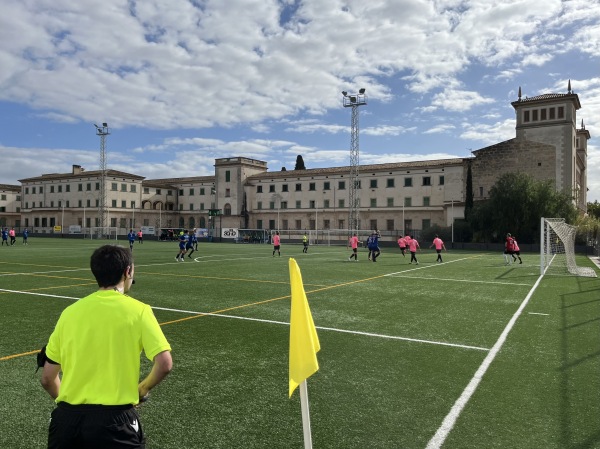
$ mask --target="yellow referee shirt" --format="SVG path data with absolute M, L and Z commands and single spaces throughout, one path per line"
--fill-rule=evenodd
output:
M 150 307 L 139 301 L 113 290 L 100 290 L 74 303 L 63 311 L 49 340 L 46 350 L 48 358 L 60 364 L 63 373 L 59 394 L 55 402 L 66 402 L 70 404 L 91 404 L 114 405 L 137 404 L 139 400 L 138 389 L 140 365 L 140 354 L 143 349 L 146 356 L 151 362 L 158 353 L 171 349 Z

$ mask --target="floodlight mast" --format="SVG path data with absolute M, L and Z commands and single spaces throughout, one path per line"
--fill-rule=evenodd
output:
M 101 180 L 100 187 L 99 210 L 99 226 L 104 234 L 106 233 L 107 223 L 106 224 L 107 212 L 107 191 L 106 186 L 107 168 L 106 145 L 106 137 L 110 134 L 108 124 L 104 122 L 101 127 L 95 124 L 96 129 L 96 133 L 100 138 L 100 162 Z
M 356 232 L 357 234 L 360 226 L 359 217 L 359 200 L 357 191 L 359 187 L 359 120 L 358 107 L 367 104 L 367 97 L 365 93 L 365 88 L 361 88 L 357 94 L 349 94 L 345 91 L 342 91 L 343 99 L 343 107 L 352 107 L 351 122 L 351 137 L 350 160 L 349 210 L 348 227 L 349 236 Z

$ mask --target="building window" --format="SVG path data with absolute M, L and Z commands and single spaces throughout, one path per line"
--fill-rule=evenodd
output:
M 423 206 L 430 206 L 430 197 L 426 196 L 427 197 L 423 197 Z
M 330 190 L 330 183 L 331 182 L 327 181 L 325 182 L 324 182 L 323 186 L 323 190 Z
M 70 186 L 68 183 L 65 187 L 65 191 L 68 192 L 70 192 Z
M 36 187 L 32 187 L 32 194 L 36 194 Z
M 269 204 L 269 209 L 273 210 L 274 208 L 275 210 L 275 202 L 273 201 L 272 200 Z
M 157 188 L 156 190 L 156 194 L 159 195 L 163 194 L 162 193 L 162 190 Z M 171 194 L 169 190 L 169 194 L 168 192 L 169 196 Z
M 370 188 L 374 188 L 373 189 L 377 188 L 377 179 L 371 179 L 370 182 Z
M 408 178 L 404 178 L 404 187 L 412 187 L 412 178 L 410 177 L 406 177 Z
M 182 189 L 180 189 L 178 190 L 179 196 L 183 196 L 184 194 L 184 190 Z
M 89 199 L 87 199 L 86 203 L 86 207 L 91 207 L 91 200 Z
M 296 200 L 296 209 L 301 209 L 301 200 Z
M 423 230 L 428 229 L 431 227 L 431 220 L 429 219 L 423 219 L 422 222 L 422 228 Z
M 111 183 L 111 190 L 113 191 L 117 191 L 118 189 L 118 184 L 116 183 Z
M 100 187 L 100 182 L 96 182 L 95 186 L 95 190 L 98 191 L 99 191 L 101 186 Z
M 179 210 L 182 211 L 183 211 L 183 204 L 179 204 Z
M 53 208 L 54 208 L 54 201 L 50 201 L 50 207 Z M 60 205 L 59 206 L 60 208 Z
M 407 207 L 411 207 L 412 205 L 412 198 L 410 197 L 405 197 L 404 200 L 404 206 Z
M 302 228 L 301 221 L 302 220 L 296 220 L 295 223 L 296 229 L 298 229 L 298 230 Z
M 112 200 L 111 203 L 112 207 L 115 208 L 117 207 L 117 200 Z
M 257 208 L 258 210 L 262 210 L 262 203 L 263 202 L 259 201 L 257 203 Z
M 269 185 L 269 192 L 275 192 L 275 185 Z
M 288 184 L 283 184 L 282 187 L 282 192 L 288 192 Z
M 314 209 L 315 209 L 316 204 L 315 200 L 310 200 L 309 203 L 309 208 Z
M 345 208 L 345 201 L 344 199 L 340 199 L 339 201 L 338 199 L 338 207 L 341 208 Z
M 386 230 L 389 231 L 394 231 L 394 221 L 393 219 L 389 219 L 387 220 L 386 221 Z
M 231 206 L 229 203 L 226 203 L 224 206 L 224 215 L 227 216 L 231 216 L 232 213 Z
M 329 219 L 325 219 L 323 222 L 323 228 L 327 230 L 329 230 L 331 225 L 330 226 L 330 221 Z
M 559 108 L 558 106 L 558 117 L 559 119 L 564 118 L 564 107 L 560 106 Z
M 345 229 L 345 220 L 338 220 L 338 229 Z
M 286 209 L 288 208 L 288 204 L 287 201 L 282 201 L 280 207 L 280 209 Z
M 483 197 L 484 195 L 484 191 L 483 187 L 479 187 L 480 197 Z
M 538 121 L 538 110 L 533 110 L 532 113 L 532 121 Z
M 50 187 L 50 193 L 54 193 L 54 187 L 52 184 Z M 6 200 L 6 199 L 5 195 L 2 195 L 3 198 L 0 199 L 5 200 Z
M 225 180 L 226 182 L 230 182 L 231 178 L 231 175 L 230 170 L 226 170 L 228 171 L 225 171 Z
M 297 183 L 296 185 L 295 183 L 295 190 L 297 191 L 301 191 L 302 189 L 302 185 L 301 183 Z
M 377 199 L 375 198 L 371 198 L 370 201 L 370 207 L 375 208 L 377 207 Z
M 540 117 L 541 120 L 547 120 L 547 111 L 544 107 L 544 109 L 541 109 L 540 112 L 541 116 Z
M 282 229 L 287 230 L 289 229 L 288 220 L 284 219 L 282 221 Z
M 205 205 L 204 203 L 200 203 L 200 207 L 198 208 L 202 211 L 205 210 Z
M 556 111 L 554 107 L 550 108 L 549 109 L 549 118 L 550 120 L 554 120 L 556 117 L 555 118 Z
M 330 208 L 330 200 L 326 199 L 327 200 L 324 200 L 323 204 L 323 208 Z
M 81 191 L 79 192 L 83 191 L 83 184 L 78 184 L 78 191 Z
M 424 176 L 423 179 L 423 186 L 430 186 L 431 184 L 431 177 L 429 176 Z
M 345 190 L 345 185 L 346 187 L 345 181 L 339 181 L 338 184 L 338 190 Z
M 312 182 L 310 183 L 309 184 L 309 191 L 315 191 L 316 189 L 316 183 Z
M 189 190 L 189 196 L 194 196 L 194 190 L 195 189 L 191 188 Z
M 395 182 L 394 178 L 388 178 L 386 181 L 386 187 L 389 188 L 394 188 L 395 186 Z
M 375 230 L 379 229 L 378 228 L 377 225 L 377 220 L 375 219 L 371 219 L 370 222 L 370 229 Z
M 192 211 L 194 210 L 194 208 L 193 204 L 189 204 L 189 210 Z
M 230 189 L 231 188 L 226 188 L 225 191 L 225 197 L 229 197 L 231 196 Z
M 394 207 L 394 198 L 392 197 L 388 198 L 387 199 L 387 207 Z
M 440 175 L 439 178 L 439 185 L 444 185 L 445 181 L 444 175 Z
M 135 201 L 131 201 L 130 205 L 131 209 L 135 209 L 136 205 L 136 202 Z
M 525 122 L 529 122 L 530 120 L 530 111 L 524 111 L 523 116 L 523 121 Z
M 275 220 L 269 220 L 269 229 L 274 229 L 276 228 L 275 224 Z
M 261 220 L 257 220 L 257 228 L 259 229 L 263 229 L 263 221 Z
M 121 202 L 121 208 L 126 208 L 126 202 L 127 201 L 123 200 Z
M 257 188 L 257 193 L 262 193 L 263 191 L 263 189 L 261 185 L 258 185 Z
M 133 183 L 130 187 L 130 192 L 135 193 L 137 191 L 135 183 L 134 185 Z M 91 190 L 91 186 L 90 184 L 90 189 L 87 190 Z
M 201 195 L 205 195 L 205 188 L 200 188 L 199 190 L 199 194 Z
M 83 203 L 82 200 L 78 200 L 78 206 L 79 208 L 83 207 Z

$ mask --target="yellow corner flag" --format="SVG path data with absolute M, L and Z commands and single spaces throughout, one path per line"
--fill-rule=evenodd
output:
M 320 345 L 311 313 L 304 289 L 300 270 L 295 259 L 290 258 L 289 263 L 291 294 L 290 337 L 289 364 L 289 397 L 291 397 L 295 389 L 305 380 L 317 371 L 319 367 L 316 354 L 320 349 Z

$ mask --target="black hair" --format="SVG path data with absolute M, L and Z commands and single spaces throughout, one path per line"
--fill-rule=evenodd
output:
M 127 268 L 132 266 L 133 262 L 133 257 L 130 251 L 121 246 L 113 245 L 105 245 L 95 250 L 91 257 L 90 266 L 91 270 L 94 275 L 99 286 L 104 288 L 117 285 L 121 280 Z

